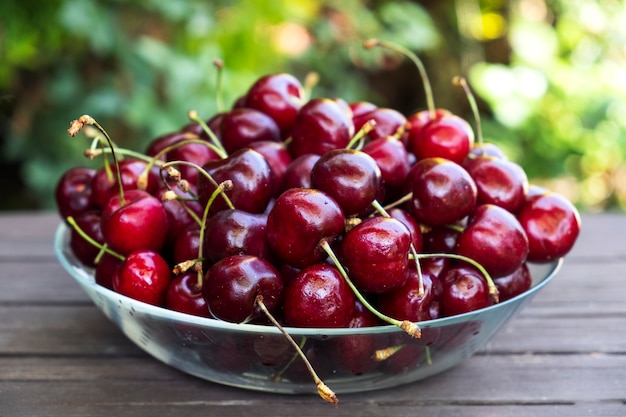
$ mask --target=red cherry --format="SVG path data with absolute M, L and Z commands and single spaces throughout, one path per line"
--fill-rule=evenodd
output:
M 169 224 L 165 208 L 160 200 L 144 191 L 136 189 L 124 192 L 124 201 L 121 200 L 119 195 L 112 196 L 102 211 L 102 231 L 104 239 L 111 249 L 123 255 L 139 250 L 148 249 L 158 252 L 163 246 L 168 233 Z
M 66 171 L 61 177 L 57 183 L 55 190 L 55 199 L 58 211 L 61 217 L 65 219 L 69 216 L 75 217 L 80 213 L 97 208 L 97 205 L 93 203 L 91 196 L 92 192 L 91 184 L 96 173 L 96 170 L 84 167 L 75 167 Z
M 443 291 L 441 305 L 442 316 L 452 316 L 484 308 L 492 305 L 492 300 L 490 296 L 486 280 L 481 273 L 472 267 L 466 266 L 456 266 L 445 271 L 442 277 Z
M 375 121 L 375 126 L 373 128 L 368 134 L 369 140 L 374 140 L 396 135 L 399 130 L 404 128 L 407 122 L 406 117 L 398 111 L 390 108 L 379 107 L 367 113 L 353 117 L 355 130 L 358 131 L 362 128 L 365 123 L 371 120 Z
M 129 254 L 121 265 L 116 271 L 113 278 L 113 288 L 116 292 L 134 299 L 140 301 L 150 304 L 160 306 L 164 304 L 166 292 L 171 278 L 170 268 L 166 262 L 157 252 L 150 250 L 137 250 Z
M 249 108 L 242 108 L 229 111 L 222 116 L 220 128 L 220 136 L 221 142 L 228 154 L 248 146 L 255 141 L 270 141 L 277 142 L 281 140 L 281 135 L 279 127 L 271 117 L 260 111 Z
M 284 191 L 291 188 L 312 188 L 311 179 L 311 172 L 316 162 L 320 159 L 320 155 L 314 154 L 304 154 L 294 159 L 287 168 L 285 172 L 281 186 L 281 190 Z
M 435 119 L 430 121 L 412 136 L 408 145 L 408 149 L 416 155 L 418 159 L 437 157 L 448 159 L 459 164 L 465 159 L 474 143 L 474 134 L 472 129 L 468 122 L 457 116 L 453 115 L 449 115 L 439 119 Z
M 73 228 L 70 235 L 70 248 L 72 252 L 81 263 L 87 266 L 95 267 L 95 260 L 100 252 L 100 248 L 88 242 Z M 104 243 L 101 227 L 101 216 L 100 211 L 87 211 L 76 215 L 74 219 L 79 228 L 92 239 L 100 244 Z
M 265 140 L 263 141 L 257 141 L 250 143 L 248 147 L 258 152 L 265 157 L 271 169 L 272 175 L 272 181 L 273 196 L 276 197 L 282 192 L 282 185 L 287 171 L 293 160 L 284 142 L 277 142 Z
M 173 278 L 169 284 L 166 292 L 165 303 L 165 307 L 172 310 L 201 317 L 209 317 L 208 307 L 202 295 L 201 287 L 198 284 L 198 276 L 196 272 L 188 272 Z
M 103 167 L 98 170 L 93 178 L 91 186 L 92 190 L 92 202 L 98 207 L 104 207 L 112 196 L 119 194 L 119 188 L 115 174 L 115 167 L 112 162 L 108 170 Z M 146 170 L 147 162 L 130 158 L 119 161 L 119 167 L 122 186 L 123 190 L 128 190 L 139 189 L 138 180 L 141 174 Z M 158 170 L 154 169 L 149 171 L 148 178 L 145 191 L 151 194 L 155 193 L 161 182 L 158 174 Z
M 511 274 L 503 277 L 498 277 L 493 280 L 498 290 L 499 300 L 501 302 L 505 301 L 523 293 L 530 289 L 532 285 L 532 277 L 526 262 Z
M 411 167 L 408 154 L 406 149 L 402 142 L 394 137 L 389 136 L 370 141 L 364 146 L 362 150 L 373 158 L 380 169 L 381 173 L 381 177 L 385 186 L 397 188 L 404 184 Z
M 518 218 L 524 231 L 528 237 L 529 245 L 528 261 L 542 263 L 551 262 L 566 255 L 573 247 L 579 234 L 581 226 L 581 219 L 578 211 L 572 203 L 560 194 L 552 192 L 538 194 L 528 199 L 518 213 Z

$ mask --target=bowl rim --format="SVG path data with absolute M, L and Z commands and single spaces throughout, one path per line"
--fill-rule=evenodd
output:
M 114 299 L 121 304 L 127 305 L 136 312 L 177 322 L 228 331 L 263 334 L 280 334 L 280 330 L 274 326 L 257 324 L 229 322 L 217 319 L 197 316 L 168 309 L 164 307 L 149 304 L 123 295 L 95 283 L 94 273 L 82 265 L 73 255 L 69 247 L 70 228 L 66 222 L 61 221 L 55 231 L 53 242 L 54 250 L 57 259 L 62 266 L 84 289 L 89 288 L 108 300 Z M 527 291 L 519 295 L 485 308 L 457 315 L 424 321 L 416 322 L 420 329 L 436 328 L 470 321 L 482 315 L 495 313 L 511 304 L 518 304 L 532 296 L 551 281 L 561 268 L 563 263 L 563 257 L 549 263 L 548 272 Z M 405 331 L 393 325 L 382 325 L 373 327 L 353 328 L 305 328 L 284 326 L 284 328 L 290 335 L 305 336 L 334 336 L 360 334 L 374 334 L 402 332 Z

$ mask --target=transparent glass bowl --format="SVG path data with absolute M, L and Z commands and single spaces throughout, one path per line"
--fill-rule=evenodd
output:
M 250 324 L 237 324 L 193 316 L 150 305 L 124 296 L 96 284 L 91 270 L 85 268 L 78 262 L 69 249 L 69 228 L 62 222 L 57 229 L 54 242 L 55 253 L 59 261 L 103 313 L 132 341 L 155 358 L 184 372 L 209 381 L 248 389 L 279 393 L 316 393 L 316 387 L 301 360 L 294 356 L 294 351 L 276 327 Z M 484 309 L 466 314 L 418 323 L 423 333 L 420 339 L 412 339 L 394 325 L 359 329 L 320 329 L 286 328 L 290 335 L 300 344 L 321 379 L 336 393 L 360 392 L 397 386 L 426 378 L 453 367 L 483 347 L 515 313 L 555 276 L 562 264 L 561 260 L 550 264 L 530 265 L 534 286 L 524 294 Z M 402 347 L 387 359 L 378 361 L 371 358 L 373 353 L 392 347 Z

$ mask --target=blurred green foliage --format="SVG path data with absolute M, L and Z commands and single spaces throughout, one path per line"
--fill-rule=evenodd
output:
M 68 122 L 86 113 L 95 117 L 119 145 L 142 151 L 153 137 L 177 129 L 187 122 L 187 110 L 194 109 L 207 118 L 218 111 L 216 58 L 223 61 L 223 100 L 229 107 L 259 76 L 273 72 L 291 72 L 303 81 L 310 71 L 321 76 L 314 96 L 340 96 L 348 100 L 368 100 L 408 113 L 424 106 L 423 86 L 412 63 L 393 54 L 362 49 L 362 41 L 372 37 L 391 40 L 417 52 L 424 59 L 432 81 L 437 105 L 454 111 L 473 121 L 466 98 L 450 81 L 453 75 L 466 75 L 480 100 L 485 139 L 499 144 L 526 169 L 533 181 L 546 182 L 588 210 L 626 207 L 626 155 L 625 12 L 620 0 L 509 0 L 402 1 L 370 0 L 317 1 L 309 0 L 167 0 L 20 0 L 4 0 L 0 5 L 0 136 L 3 195 L 0 209 L 53 208 L 53 189 L 60 175 L 70 167 L 80 165 L 98 166 L 100 161 L 88 161 L 82 156 L 88 142 L 67 136 Z

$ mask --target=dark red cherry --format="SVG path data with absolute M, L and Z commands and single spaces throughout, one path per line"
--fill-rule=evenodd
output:
M 264 212 L 272 196 L 273 191 L 271 183 L 272 179 L 272 171 L 266 159 L 259 152 L 246 148 L 234 152 L 225 159 L 213 160 L 204 165 L 204 168 L 217 184 L 227 180 L 232 181 L 232 189 L 226 192 L 234 207 L 252 213 L 260 213 Z M 205 206 L 216 189 L 216 185 L 204 175 L 199 175 L 197 189 L 199 202 Z M 222 196 L 218 196 L 213 202 L 209 210 L 211 214 L 229 208 Z
M 288 137 L 300 108 L 304 105 L 304 91 L 300 81 L 292 75 L 285 73 L 277 73 L 264 76 L 257 80 L 251 87 L 246 94 L 244 106 L 258 110 L 270 116 L 276 122 L 279 127 L 283 137 Z
M 202 291 L 212 317 L 235 323 L 250 322 L 257 322 L 265 319 L 264 313 L 260 310 L 256 303 L 256 297 L 261 294 L 265 305 L 270 312 L 275 313 L 279 308 L 283 299 L 284 282 L 276 268 L 269 262 L 255 256 L 247 255 L 234 255 L 222 259 L 209 268 L 203 280 Z
M 162 306 L 165 301 L 165 295 L 171 279 L 171 275 L 169 266 L 165 260 L 156 252 L 151 250 L 137 250 L 129 254 L 121 265 L 116 271 L 113 278 L 113 287 L 116 292 L 139 301 L 158 306 Z
M 572 203 L 560 194 L 552 192 L 547 192 L 529 198 L 519 211 L 518 218 L 523 229 L 528 238 L 529 246 L 528 261 L 542 263 L 551 262 L 566 255 L 573 247 L 578 237 L 581 226 L 581 219 L 578 211 Z
M 328 328 L 346 327 L 352 318 L 356 299 L 352 291 L 335 266 L 324 264 L 314 264 L 303 269 L 293 280 L 289 281 L 286 287 L 283 307 L 285 320 L 288 325 L 296 327 L 305 327 Z
M 532 277 L 526 262 L 521 267 L 509 275 L 502 277 L 495 278 L 494 282 L 498 290 L 499 301 L 502 302 L 524 293 L 532 287 Z
M 146 156 L 155 157 L 160 154 L 159 160 L 166 161 L 165 154 L 167 153 L 166 149 L 170 147 L 176 143 L 192 137 L 196 134 L 195 132 L 179 131 L 171 132 L 159 136 L 151 140 L 146 148 L 145 152 Z
M 281 186 L 281 190 L 284 191 L 291 188 L 312 188 L 311 179 L 311 172 L 316 162 L 320 159 L 320 155 L 314 154 L 304 154 L 294 159 L 286 169 Z
M 247 254 L 270 260 L 274 259 L 266 238 L 267 214 L 255 214 L 235 209 L 231 209 L 220 211 L 206 220 L 203 250 L 204 257 L 214 263 L 227 256 Z
M 465 313 L 481 309 L 489 306 L 493 303 L 489 293 L 488 285 L 483 275 L 477 270 L 470 266 L 454 266 L 445 271 L 441 279 L 443 290 L 441 304 L 441 311 L 443 316 L 447 317 Z
M 470 217 L 467 225 L 458 237 L 456 245 L 456 252 L 472 259 L 484 267 L 493 278 L 509 275 L 517 269 L 526 261 L 529 250 L 529 242 L 526 234 L 520 223 L 515 216 L 506 210 L 498 206 L 490 204 L 484 204 L 477 207 Z
M 164 306 L 169 309 L 184 313 L 202 317 L 209 317 L 208 307 L 202 295 L 201 287 L 198 282 L 198 275 L 196 271 L 185 273 L 174 277 L 170 282 L 166 292 L 165 302 Z
M 171 190 L 165 187 L 161 187 L 156 193 L 156 197 L 163 202 L 162 203 L 167 215 L 169 226 L 165 244 L 170 248 L 173 246 L 178 236 L 189 228 L 201 226 L 197 223 L 196 219 L 202 219 L 204 208 L 200 204 L 190 193 L 181 191 L 178 187 L 173 187 Z M 180 198 L 168 199 L 163 197 L 170 191 Z M 195 186 L 190 183 L 190 188 L 195 195 Z M 192 212 L 196 217 L 194 219 Z
M 258 152 L 265 157 L 272 171 L 272 182 L 273 196 L 276 197 L 282 192 L 282 186 L 286 172 L 293 160 L 284 142 L 266 141 L 256 141 L 249 144 L 248 147 Z
M 281 133 L 278 125 L 270 116 L 260 111 L 250 108 L 241 108 L 239 109 L 234 109 L 224 114 L 221 121 L 220 132 L 221 143 L 229 154 L 235 151 L 249 146 L 252 142 L 259 141 L 270 141 L 277 142 L 281 140 Z
M 268 215 L 267 226 L 267 239 L 271 249 L 280 259 L 292 265 L 300 268 L 327 259 L 327 254 L 320 246 L 320 242 L 324 239 L 331 241 L 343 232 L 345 225 L 344 214 L 337 202 L 324 192 L 314 189 L 293 188 L 286 191 L 278 197 Z
M 200 167 L 212 160 L 219 160 L 220 158 L 218 154 L 210 147 L 208 142 L 204 143 L 185 143 L 176 146 L 165 155 L 166 161 L 183 161 L 190 162 Z M 196 184 L 199 174 L 198 167 L 180 164 L 174 167 L 180 172 L 182 178 L 192 184 Z
M 431 120 L 425 125 L 411 136 L 407 146 L 409 150 L 415 154 L 418 159 L 437 157 L 444 158 L 460 164 L 467 156 L 474 143 L 474 134 L 472 129 L 468 122 L 458 116 L 452 115 L 448 115 L 437 119 Z
M 423 239 L 422 232 L 420 226 L 414 217 L 409 213 L 405 210 L 400 208 L 394 208 L 387 210 L 387 211 L 390 216 L 398 220 L 407 227 L 411 235 L 411 241 L 416 252 L 421 252 L 423 247 Z
M 55 190 L 55 199 L 57 209 L 62 219 L 66 219 L 69 215 L 76 217 L 79 213 L 98 208 L 93 202 L 91 197 L 92 191 L 91 185 L 97 170 L 85 167 L 74 167 L 64 172 L 57 184 Z
M 443 226 L 439 226 L 435 227 L 431 227 L 422 234 L 423 242 L 423 252 L 428 253 L 451 253 L 455 251 L 456 243 L 460 231 L 453 227 Z
M 410 164 L 407 150 L 400 140 L 393 137 L 388 136 L 368 142 L 361 150 L 373 158 L 380 169 L 381 173 L 381 177 L 385 186 L 398 188 L 403 185 L 410 170 Z
M 139 250 L 148 249 L 158 252 L 164 245 L 168 232 L 169 225 L 166 211 L 161 201 L 143 190 L 133 189 L 124 192 L 124 200 L 122 201 L 119 195 L 112 196 L 102 211 L 102 233 L 105 241 L 112 250 L 124 255 Z
M 355 133 L 354 125 L 352 119 L 347 115 L 342 106 L 332 99 L 324 98 L 316 98 L 308 101 L 300 110 L 294 123 L 291 134 L 291 141 L 288 149 L 294 158 L 304 154 L 312 153 L 322 155 L 331 150 L 345 148 Z
M 473 179 L 476 184 L 477 190 L 477 204 L 494 204 L 504 208 L 514 214 L 520 207 L 524 203 L 529 184 L 527 176 L 525 172 L 519 165 L 512 161 L 495 157 L 487 156 L 480 156 L 466 159 L 463 165 Z
M 113 290 L 113 279 L 116 272 L 118 268 L 122 265 L 123 261 L 117 257 L 114 256 L 107 253 L 104 253 L 95 266 L 94 274 L 95 282 L 100 285 L 108 289 Z
M 370 293 L 383 293 L 401 287 L 409 277 L 409 260 L 408 256 L 411 239 L 410 232 L 404 224 L 395 218 L 377 216 L 364 220 L 347 232 L 341 242 L 340 251 L 340 258 L 351 279 L 360 290 Z
M 311 186 L 325 192 L 333 198 L 341 207 L 346 216 L 356 215 L 363 212 L 370 207 L 372 203 L 377 197 L 381 187 L 381 172 L 375 160 L 367 154 L 361 151 L 350 149 L 336 149 L 328 152 L 321 156 L 314 166 L 311 172 Z
M 380 295 L 377 299 L 377 307 L 382 313 L 399 320 L 409 320 L 413 322 L 424 321 L 439 318 L 437 310 L 432 309 L 433 302 L 440 302 L 438 291 L 441 292 L 441 283 L 438 278 L 432 275 L 428 270 L 422 271 L 422 278 L 424 294 L 420 297 L 420 288 L 419 277 L 415 268 L 412 268 L 408 278 L 404 285 L 394 290 Z
M 377 105 L 367 101 L 358 101 L 349 103 L 349 106 L 352 112 L 354 118 L 358 117 L 366 113 L 368 113 L 376 109 Z
M 365 123 L 371 120 L 375 121 L 375 126 L 373 128 L 368 134 L 369 140 L 374 140 L 396 135 L 399 131 L 405 127 L 407 120 L 403 114 L 392 108 L 379 107 L 367 113 L 353 117 L 355 130 L 358 131 L 362 128 Z
M 407 137 L 408 143 L 410 143 L 414 140 L 413 137 L 427 124 L 433 120 L 439 120 L 446 117 L 454 115 L 449 111 L 445 109 L 435 109 L 433 115 L 429 109 L 418 111 L 412 114 L 407 117 L 407 123 L 408 129 L 406 133 Z
M 72 252 L 81 263 L 91 267 L 95 266 L 95 262 L 96 258 L 100 252 L 100 248 L 88 242 L 73 228 L 70 235 L 70 241 L 69 245 Z M 92 239 L 100 244 L 104 243 L 101 227 L 101 215 L 100 211 L 91 210 L 77 214 L 74 219 L 79 228 Z
M 192 227 L 184 230 L 178 234 L 172 248 L 172 261 L 176 264 L 187 261 L 197 259 L 200 254 L 199 250 L 200 240 L 200 227 Z
M 93 178 L 91 186 L 92 190 L 91 198 L 93 203 L 98 207 L 104 207 L 113 195 L 119 194 L 119 187 L 117 183 L 116 168 L 112 162 L 107 170 L 104 166 L 98 170 Z M 128 190 L 139 189 L 138 179 L 146 169 L 147 165 L 145 161 L 129 158 L 118 161 L 122 185 L 123 190 Z M 153 169 L 149 171 L 147 184 L 144 190 L 150 194 L 154 194 L 158 188 L 161 181 L 158 174 L 158 170 Z
M 476 184 L 467 171 L 458 164 L 443 158 L 427 158 L 417 162 L 412 169 L 408 177 L 412 190 L 412 196 L 409 211 L 415 216 L 417 220 L 431 226 L 446 225 L 462 219 L 473 211 L 476 205 L 477 193 Z

